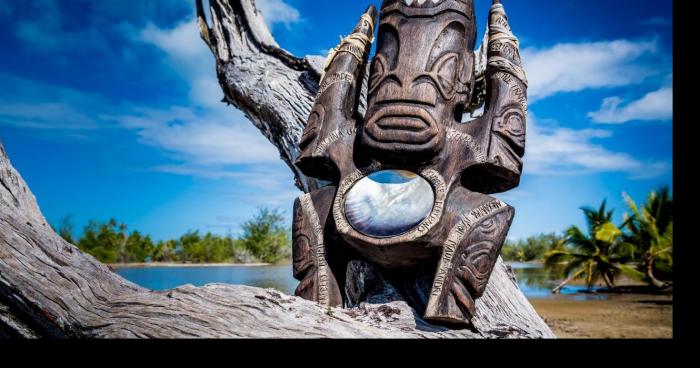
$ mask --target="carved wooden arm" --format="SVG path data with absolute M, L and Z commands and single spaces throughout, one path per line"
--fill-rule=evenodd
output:
M 512 33 L 503 5 L 498 1 L 494 1 L 489 15 L 487 44 L 481 46 L 486 48 L 487 62 L 484 73 L 485 83 L 484 87 L 485 109 L 484 114 L 461 129 L 465 133 L 475 137 L 481 149 L 484 160 L 483 164 L 471 166 L 463 175 L 464 185 L 473 190 L 485 193 L 498 193 L 517 187 L 522 173 L 522 158 L 524 154 L 527 111 L 527 81 L 520 57 L 518 40 Z

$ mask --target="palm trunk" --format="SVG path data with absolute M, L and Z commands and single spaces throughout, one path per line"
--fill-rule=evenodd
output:
M 559 294 L 562 288 L 570 282 L 581 275 L 584 271 L 585 270 L 582 270 L 575 273 L 571 276 L 566 279 L 554 288 L 552 291 L 553 294 Z
M 645 274 L 649 283 L 649 285 L 655 288 L 660 289 L 666 286 L 666 284 L 656 278 L 653 273 L 654 264 L 655 260 L 653 256 L 648 252 L 645 257 Z
M 604 272 L 603 278 L 605 282 L 608 289 L 613 290 L 615 289 L 614 279 L 607 271 L 605 274 Z

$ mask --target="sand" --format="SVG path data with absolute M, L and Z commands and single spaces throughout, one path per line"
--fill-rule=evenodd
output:
M 529 299 L 534 307 L 559 338 L 673 338 L 672 315 L 672 295 L 638 294 L 607 294 L 608 300 L 591 300 L 581 301 L 573 300 L 567 296 L 556 296 L 546 299 Z

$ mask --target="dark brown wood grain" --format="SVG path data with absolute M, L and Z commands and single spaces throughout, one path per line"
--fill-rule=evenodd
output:
M 325 74 L 300 143 L 302 151 L 296 165 L 306 175 L 331 182 L 335 196 L 312 194 L 319 208 L 329 208 L 334 226 L 326 226 L 324 246 L 329 249 L 353 248 L 356 256 L 372 263 L 391 276 L 387 276 L 427 319 L 439 322 L 468 324 L 475 313 L 475 299 L 481 296 L 495 264 L 514 215 L 512 207 L 485 195 L 505 191 L 518 186 L 525 147 L 525 129 L 527 109 L 525 74 L 521 64 L 517 40 L 512 34 L 502 5 L 495 3 L 490 10 L 484 95 L 477 91 L 474 48 L 476 33 L 473 2 L 469 0 L 415 1 L 385 0 L 377 24 L 377 49 L 369 72 L 367 109 L 364 116 L 358 116 L 357 101 L 369 46 L 365 41 L 357 52 L 332 52 L 326 62 Z M 361 180 L 374 172 L 391 169 L 406 170 L 420 175 L 430 183 L 435 199 L 431 214 L 412 230 L 395 236 L 383 237 L 364 234 L 349 224 L 344 204 L 349 190 Z M 366 39 L 372 38 L 376 12 L 371 6 L 353 31 Z M 481 117 L 466 123 L 462 121 L 464 112 L 478 105 L 477 98 L 485 101 L 485 112 Z M 432 284 L 418 282 L 409 274 L 425 274 L 424 269 L 431 269 Z M 346 38 L 335 50 L 346 50 L 351 43 Z M 428 295 L 427 300 L 414 295 Z M 297 295 L 318 295 L 305 292 Z

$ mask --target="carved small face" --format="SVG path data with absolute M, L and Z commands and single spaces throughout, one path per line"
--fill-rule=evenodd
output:
M 380 21 L 376 55 L 371 66 L 368 97 L 368 107 L 362 140 L 365 146 L 380 153 L 379 159 L 389 158 L 401 162 L 413 162 L 418 155 L 432 157 L 442 149 L 445 142 L 446 128 L 456 121 L 455 116 L 461 117 L 461 110 L 468 96 L 468 90 L 472 73 L 474 32 L 471 1 L 455 0 L 413 2 L 413 6 L 407 6 L 404 0 L 384 2 Z
M 508 211 L 502 211 L 483 220 L 473 231 L 468 240 L 468 246 L 463 249 L 459 255 L 458 266 L 456 271 L 463 280 L 467 281 L 469 289 L 473 292 L 472 298 L 481 296 L 485 290 L 487 284 L 494 267 L 508 228 L 504 228 L 502 224 L 507 223 L 512 216 L 512 212 Z
M 310 226 L 307 222 L 303 214 L 300 203 L 295 203 L 294 212 L 294 218 L 292 230 L 293 240 L 293 260 L 294 274 L 299 275 L 305 272 L 310 267 L 314 266 L 313 261 L 309 254 L 311 254 L 312 244 L 310 238 L 314 236 L 309 233 Z

